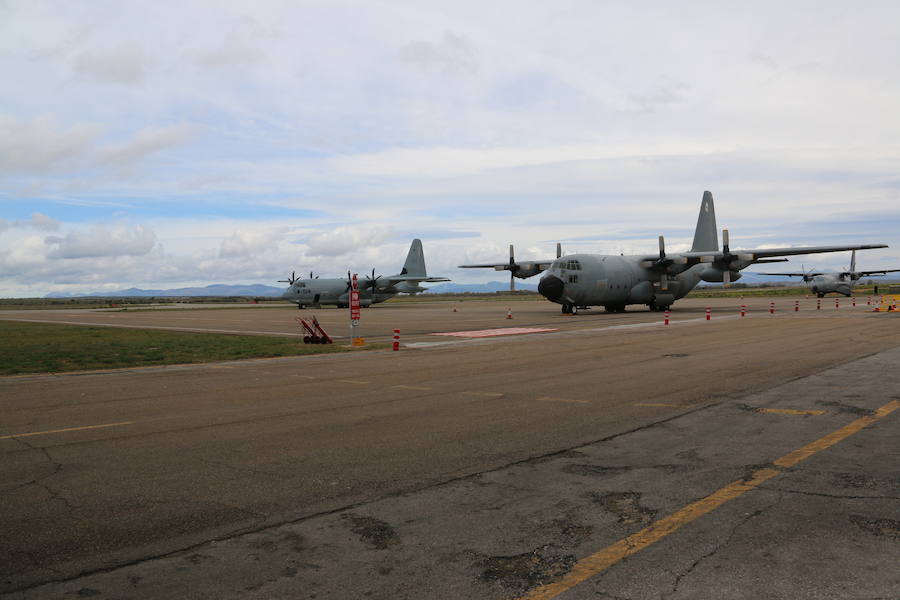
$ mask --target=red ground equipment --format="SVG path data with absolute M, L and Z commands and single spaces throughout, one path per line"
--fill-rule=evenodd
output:
M 298 317 L 294 319 L 300 324 L 304 331 L 303 342 L 309 344 L 328 344 L 333 343 L 332 339 L 322 327 L 314 315 L 309 321 Z

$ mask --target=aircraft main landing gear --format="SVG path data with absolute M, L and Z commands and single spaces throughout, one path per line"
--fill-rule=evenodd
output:
M 571 304 L 562 304 L 562 314 L 568 314 L 577 315 L 578 311 L 578 306 Z

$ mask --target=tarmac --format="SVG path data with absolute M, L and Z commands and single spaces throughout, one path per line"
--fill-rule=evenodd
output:
M 900 316 L 832 300 L 801 299 L 796 313 L 793 298 L 679 300 L 666 326 L 661 313 L 606 314 L 595 309 L 570 317 L 544 301 L 385 304 L 363 312 L 363 334 L 371 341 L 388 341 L 394 327 L 402 329 L 403 349 L 177 366 L 0 378 L 0 499 L 0 595 L 4 598 L 629 598 L 898 598 L 900 531 Z M 300 335 L 294 317 L 314 313 L 329 331 L 346 337 L 347 311 L 249 307 L 214 310 L 94 311 L 80 310 L 0 311 L 0 318 L 269 335 Z M 432 335 L 509 327 L 554 329 L 548 332 L 481 338 Z

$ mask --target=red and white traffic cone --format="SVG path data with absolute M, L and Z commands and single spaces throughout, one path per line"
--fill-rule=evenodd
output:
M 835 308 L 838 309 L 839 307 L 839 298 L 835 298 Z
M 740 316 L 743 317 L 746 315 L 746 305 L 741 305 L 740 312 Z
M 817 307 L 816 305 L 817 310 L 821 310 L 821 299 L 817 299 Z
M 507 314 L 506 319 L 512 319 L 513 317 L 512 318 L 511 308 L 509 308 Z
M 708 322 L 711 318 L 711 309 L 710 307 L 706 307 L 705 312 L 705 318 Z
M 794 311 L 797 312 L 799 311 L 799 300 L 795 300 Z
M 456 313 L 457 311 L 457 307 L 454 305 L 452 309 L 452 312 Z
M 669 310 L 666 310 L 664 316 L 664 325 L 669 325 L 670 319 L 670 314 Z
M 392 351 L 399 351 L 400 347 L 400 329 L 393 329 L 393 340 Z
M 854 297 L 852 297 L 851 301 L 852 307 L 856 308 L 856 298 Z
M 775 304 L 774 302 L 770 302 L 769 305 L 769 311 L 770 315 L 774 315 L 775 309 Z

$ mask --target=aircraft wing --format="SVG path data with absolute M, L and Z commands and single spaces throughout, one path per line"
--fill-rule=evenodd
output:
M 385 279 L 393 284 L 393 283 L 406 282 L 426 282 L 430 283 L 435 282 L 447 282 L 452 280 L 444 277 L 427 277 L 403 275 L 404 276 L 396 276 L 386 277 Z
M 809 277 L 821 275 L 824 273 L 814 272 L 808 273 L 756 273 L 759 275 L 779 276 L 798 277 L 802 277 L 807 276 Z
M 539 270 L 539 272 L 547 269 L 551 266 L 555 259 L 552 259 L 544 261 L 527 261 L 512 263 L 507 262 L 501 263 L 480 264 L 466 265 L 459 265 L 458 268 L 492 268 L 498 271 L 515 269 L 522 268 L 528 268 L 533 267 Z
M 864 271 L 860 271 L 856 273 L 862 277 L 876 275 L 881 275 L 892 272 L 900 272 L 900 269 L 892 269 L 888 270 L 884 270 Z
M 742 261 L 753 262 L 763 258 L 821 253 L 838 252 L 853 250 L 875 249 L 889 247 L 884 244 L 865 244 L 863 245 L 831 246 L 818 246 L 737 250 L 710 252 L 693 252 L 679 253 L 678 256 L 696 260 L 700 262 L 712 262 L 735 258 Z

